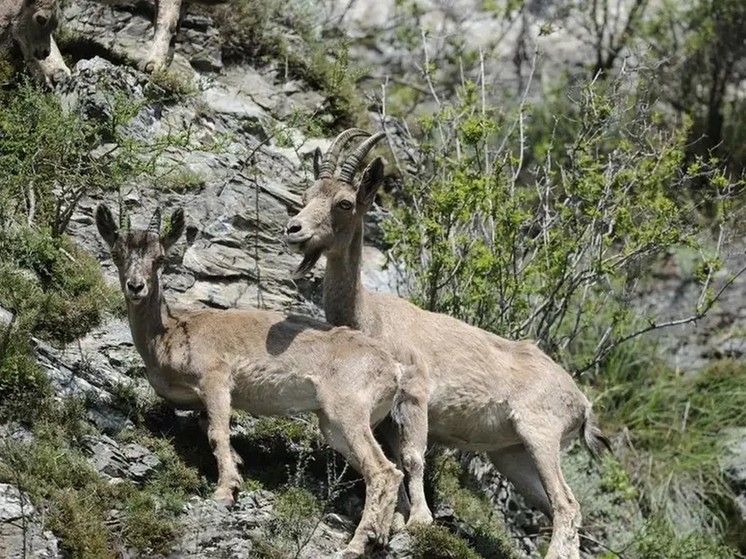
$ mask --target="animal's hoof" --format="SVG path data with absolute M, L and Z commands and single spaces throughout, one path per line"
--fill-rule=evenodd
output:
M 227 490 L 217 489 L 213 495 L 213 500 L 218 503 L 227 508 L 231 508 L 235 504 L 234 489 Z
M 407 522 L 407 526 L 408 528 L 412 527 L 416 525 L 427 525 L 432 524 L 433 520 L 432 515 L 428 509 L 423 511 L 413 511 L 410 516 Z

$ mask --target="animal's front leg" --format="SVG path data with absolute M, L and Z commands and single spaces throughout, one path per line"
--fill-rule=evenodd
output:
M 206 376 L 202 384 L 203 398 L 208 417 L 208 438 L 216 459 L 218 468 L 218 486 L 214 494 L 214 499 L 230 507 L 234 502 L 234 493 L 240 488 L 242 480 L 233 457 L 229 434 L 230 427 L 231 398 L 229 381 L 224 374 L 216 373 Z
M 198 424 L 200 428 L 206 436 L 208 436 L 209 424 L 209 419 L 206 412 L 200 412 L 197 418 Z M 241 456 L 231 443 L 231 454 L 233 459 L 235 463 L 239 468 L 244 466 L 244 462 Z
M 45 59 L 41 60 L 36 59 L 31 52 L 26 52 L 27 50 L 23 44 L 21 44 L 21 49 L 26 60 L 34 73 L 39 74 L 48 83 L 53 86 L 64 81 L 72 74 L 64 61 L 57 45 L 53 38 L 50 35 L 50 53 Z
M 182 0 L 156 0 L 156 14 L 154 36 L 149 57 L 145 63 L 144 70 L 147 72 L 152 72 L 167 68 L 169 61 L 169 54 L 171 41 L 176 31 L 180 15 Z

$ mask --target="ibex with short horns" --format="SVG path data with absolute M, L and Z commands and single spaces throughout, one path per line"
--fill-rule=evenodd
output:
M 553 531 L 547 559 L 578 559 L 581 511 L 561 472 L 560 449 L 579 434 L 595 457 L 610 445 L 593 420 L 591 405 L 568 373 L 530 341 L 510 341 L 443 314 L 425 311 L 397 296 L 365 290 L 361 282 L 361 263 L 363 242 L 363 217 L 372 205 L 383 179 L 384 163 L 378 156 L 354 179 L 362 161 L 385 133 L 371 135 L 362 130 L 351 129 L 338 136 L 324 157 L 317 148 L 314 159 L 315 183 L 304 193 L 302 210 L 287 223 L 285 241 L 304 255 L 295 276 L 307 273 L 324 253 L 327 259 L 324 281 L 324 308 L 328 323 L 351 326 L 382 342 L 400 362 L 417 366 L 422 393 L 426 394 L 430 440 L 460 449 L 485 452 L 498 470 L 507 477 L 529 502 L 553 519 Z M 333 176 L 342 147 L 353 138 L 368 137 L 344 160 L 338 177 Z M 404 458 L 405 469 L 421 467 L 421 455 Z
M 178 408 L 206 411 L 209 424 L 208 435 L 218 466 L 218 483 L 215 498 L 230 504 L 241 481 L 229 444 L 229 423 L 231 406 L 259 415 L 284 415 L 307 411 L 318 415 L 320 428 L 330 446 L 342 454 L 363 475 L 366 486 L 365 505 L 360 523 L 342 557 L 361 557 L 369 541 L 385 542 L 390 531 L 398 487 L 404 475 L 385 456 L 370 430 L 396 406 L 398 383 L 413 371 L 399 365 L 377 342 L 350 328 L 331 326 L 308 318 L 258 310 L 214 310 L 174 311 L 165 303 L 158 275 L 168 252 L 186 227 L 182 209 L 173 212 L 167 232 L 160 233 L 160 214 L 157 210 L 146 230 L 120 230 L 107 206 L 99 205 L 95 213 L 97 229 L 110 248 L 124 294 L 133 341 L 146 366 L 148 380 L 158 394 Z

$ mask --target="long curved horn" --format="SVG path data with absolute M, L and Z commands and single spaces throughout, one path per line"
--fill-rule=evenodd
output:
M 159 207 L 157 207 L 152 217 L 148 226 L 147 231 L 158 234 L 160 233 L 161 223 L 161 212 Z
M 357 137 L 370 136 L 369 132 L 356 128 L 350 128 L 337 136 L 324 156 L 320 164 L 318 179 L 328 178 L 332 177 L 337 164 L 337 160 L 341 151 L 350 140 Z
M 353 183 L 354 176 L 361 162 L 376 144 L 382 139 L 386 137 L 386 132 L 378 132 L 368 138 L 362 143 L 348 156 L 343 165 L 339 175 L 339 179 L 349 184 Z

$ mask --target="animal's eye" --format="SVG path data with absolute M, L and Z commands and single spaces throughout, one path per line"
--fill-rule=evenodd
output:
M 338 202 L 337 207 L 343 210 L 347 210 L 348 211 L 352 209 L 353 208 L 353 204 L 351 201 L 347 200 L 342 200 Z

